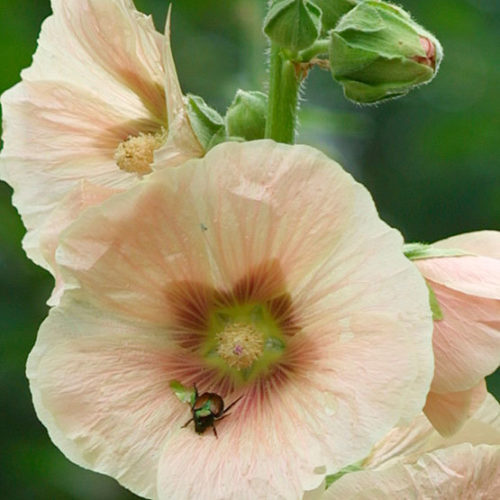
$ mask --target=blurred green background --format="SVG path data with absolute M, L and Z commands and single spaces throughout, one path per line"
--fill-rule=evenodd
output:
M 491 0 L 406 0 L 400 2 L 423 25 L 438 36 L 445 50 L 445 58 L 436 81 L 404 98 L 375 107 L 361 108 L 346 101 L 328 73 L 316 70 L 309 76 L 300 115 L 300 142 L 316 146 L 337 160 L 371 191 L 383 218 L 402 231 L 408 240 L 432 241 L 454 234 L 474 230 L 500 228 L 500 182 L 499 147 L 500 119 L 500 68 L 498 52 L 500 45 L 500 1 Z M 37 329 L 47 312 L 45 304 L 52 286 L 51 277 L 26 259 L 20 245 L 24 230 L 17 214 L 10 204 L 11 189 L 0 182 L 0 315 L 2 326 L 0 337 L 0 431 L 1 440 L 0 497 L 18 500 L 99 499 L 106 500 L 136 498 L 110 479 L 81 469 L 68 462 L 49 440 L 44 428 L 36 419 L 24 373 L 25 360 L 34 342 Z M 266 85 L 266 42 L 260 28 L 266 0 L 173 0 L 173 49 L 183 90 L 202 96 L 223 114 L 237 88 L 263 90 Z M 50 14 L 49 0 L 0 0 L 0 92 L 18 82 L 20 70 L 30 64 L 42 20 Z M 168 5 L 167 0 L 135 0 L 139 10 L 153 14 L 158 28 L 162 29 Z M 500 378 L 498 374 L 489 379 L 489 389 L 500 397 Z

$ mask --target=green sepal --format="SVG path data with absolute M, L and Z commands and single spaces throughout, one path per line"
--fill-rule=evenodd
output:
M 368 0 L 359 4 L 342 17 L 330 34 L 330 46 L 329 53 L 332 76 L 343 86 L 346 97 L 356 102 L 364 104 L 372 103 L 385 99 L 403 96 L 415 87 L 432 80 L 436 73 L 442 57 L 442 49 L 436 38 L 412 20 L 408 13 L 394 5 L 373 0 Z M 434 55 L 427 54 L 423 44 L 427 42 L 434 49 Z
M 225 119 L 227 131 L 230 136 L 239 137 L 249 141 L 264 138 L 265 134 L 268 100 L 267 94 L 257 91 L 248 91 L 238 90 L 233 101 L 227 111 Z
M 321 21 L 322 13 L 320 8 L 316 4 L 309 0 L 280 0 L 272 5 L 264 21 L 264 32 L 270 39 L 282 48 L 294 54 L 301 50 L 310 47 L 318 38 L 321 32 Z
M 431 244 L 419 243 L 408 243 L 404 245 L 403 250 L 405 256 L 411 260 L 416 260 L 434 258 L 457 257 L 472 255 L 459 249 L 440 248 L 436 247 Z
M 191 406 L 194 405 L 195 399 L 195 392 L 194 388 L 188 388 L 184 386 L 179 382 L 175 380 L 170 382 L 170 387 L 173 391 L 176 396 L 181 402 L 185 403 L 189 403 Z
M 326 476 L 326 488 L 328 488 L 333 483 L 339 479 L 343 476 L 349 473 L 363 470 L 363 467 L 361 465 L 362 462 L 357 462 L 346 467 L 334 474 Z
M 202 147 L 207 151 L 217 144 L 224 141 L 226 137 L 225 126 L 224 120 L 218 112 L 206 104 L 206 102 L 199 96 L 189 94 L 186 96 L 187 102 L 187 109 L 191 125 Z
M 426 282 L 429 292 L 429 301 L 434 321 L 438 321 L 443 319 L 443 314 L 441 309 L 434 291 L 433 290 L 430 285 Z
M 314 2 L 322 11 L 322 23 L 323 33 L 335 28 L 340 18 L 348 12 L 358 4 L 361 0 L 314 0 Z

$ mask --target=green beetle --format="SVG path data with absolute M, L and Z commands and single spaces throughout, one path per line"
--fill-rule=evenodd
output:
M 200 395 L 195 384 L 192 390 L 188 390 L 175 381 L 170 384 L 172 388 L 181 401 L 190 403 L 192 416 L 181 428 L 185 428 L 192 421 L 194 421 L 195 431 L 199 434 L 203 434 L 207 428 L 212 427 L 215 436 L 218 438 L 215 422 L 223 419 L 228 416 L 227 412 L 242 398 L 237 399 L 226 408 L 224 408 L 224 402 L 221 396 L 215 393 L 206 392 Z

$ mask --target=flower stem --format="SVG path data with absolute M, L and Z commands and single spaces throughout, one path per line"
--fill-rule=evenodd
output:
M 295 133 L 297 117 L 299 91 L 300 87 L 301 75 L 297 73 L 295 66 L 292 62 L 284 59 L 278 46 L 274 42 L 271 46 L 270 73 L 269 102 L 265 136 L 276 141 L 291 144 L 295 143 Z

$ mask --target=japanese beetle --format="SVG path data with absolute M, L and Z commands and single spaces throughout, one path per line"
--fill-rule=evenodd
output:
M 221 396 L 215 393 L 206 392 L 200 395 L 198 393 L 196 385 L 194 385 L 194 394 L 190 402 L 192 414 L 192 417 L 181 427 L 184 428 L 193 420 L 196 433 L 203 434 L 208 427 L 212 427 L 215 437 L 218 438 L 215 422 L 219 421 L 228 416 L 227 412 L 241 399 L 241 397 L 236 400 L 226 408 L 224 408 L 224 402 Z

